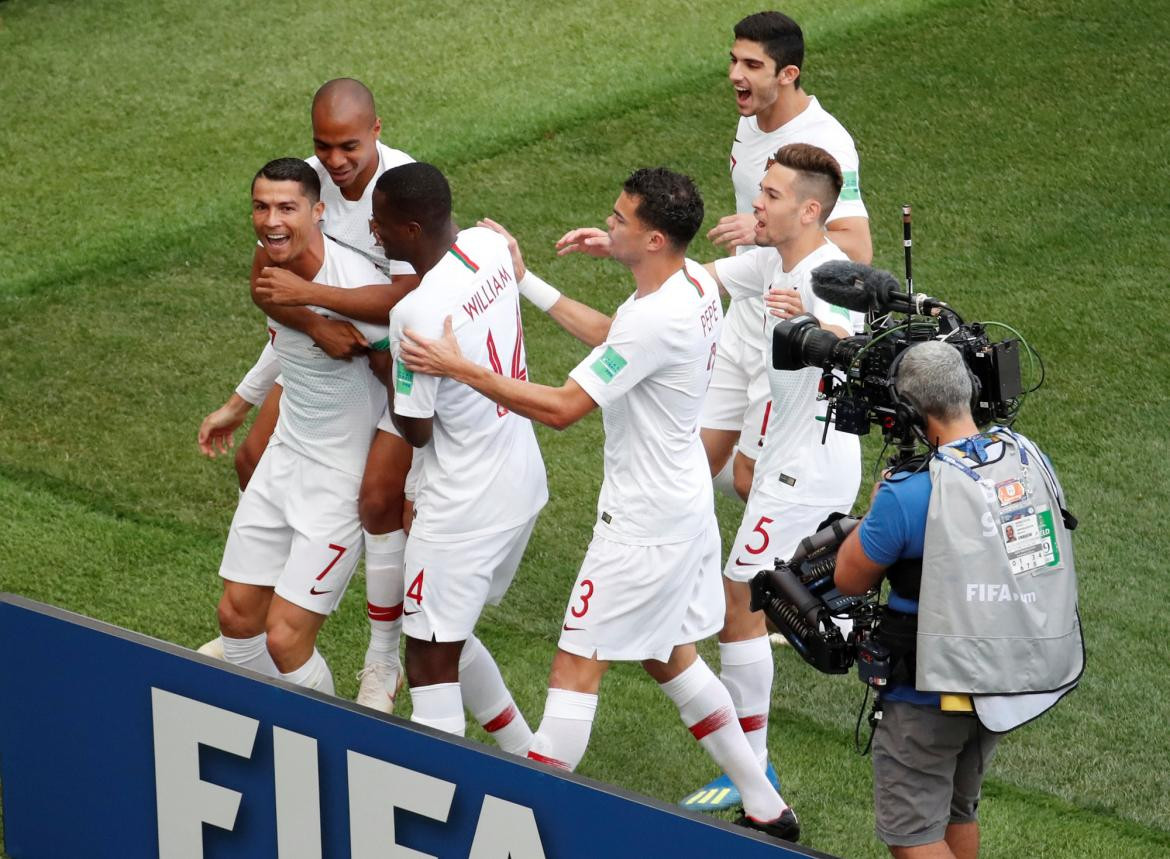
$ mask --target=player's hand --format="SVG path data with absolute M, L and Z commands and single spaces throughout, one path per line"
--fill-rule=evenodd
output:
M 562 256 L 575 252 L 583 253 L 596 258 L 610 258 L 611 241 L 607 232 L 598 228 L 579 228 L 570 231 L 563 236 L 555 244 L 558 256 Z
M 714 228 L 708 232 L 707 238 L 717 246 L 730 250 L 740 246 L 756 244 L 755 225 L 757 221 L 754 214 L 736 214 L 723 217 Z
M 316 285 L 283 268 L 272 266 L 265 266 L 257 277 L 254 289 L 254 297 L 261 301 L 283 306 L 301 306 L 314 304 L 317 293 Z
M 399 358 L 411 371 L 436 376 L 451 377 L 464 359 L 453 331 L 452 316 L 447 316 L 444 321 L 443 335 L 439 339 L 428 340 L 410 329 L 404 329 Z
M 511 233 L 506 230 L 503 226 L 489 218 L 485 218 L 477 222 L 477 226 L 489 229 L 503 236 L 507 241 L 507 246 L 512 259 L 515 274 L 517 281 L 522 280 L 526 273 L 526 267 L 517 241 Z
M 765 304 L 771 314 L 781 319 L 789 319 L 804 313 L 803 303 L 799 292 L 794 289 L 771 289 L 765 296 Z
M 365 352 L 369 347 L 368 340 L 349 322 L 342 320 L 335 320 L 321 317 L 314 323 L 312 332 L 307 332 L 317 345 L 331 358 L 342 360 L 348 360 Z
M 239 428 L 253 405 L 234 393 L 227 403 L 206 416 L 201 423 L 198 432 L 197 441 L 201 453 L 210 458 L 227 453 L 234 447 L 234 431 Z

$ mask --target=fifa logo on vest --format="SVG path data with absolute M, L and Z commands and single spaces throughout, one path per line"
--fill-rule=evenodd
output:
M 967 583 L 966 588 L 966 598 L 968 602 L 1010 602 L 1014 601 L 1031 604 L 1036 602 L 1037 596 L 1035 592 L 1021 593 L 1015 592 L 1007 585 L 976 583 Z

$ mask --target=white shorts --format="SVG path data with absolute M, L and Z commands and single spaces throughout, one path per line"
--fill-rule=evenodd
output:
M 230 528 L 219 575 L 232 582 L 274 588 L 276 594 L 306 610 L 328 616 L 337 606 L 362 554 L 363 537 L 357 505 L 361 478 L 318 463 L 277 442 L 268 444 L 238 505 Z
M 736 430 L 740 433 L 737 450 L 754 461 L 761 453 L 771 409 L 771 393 L 766 371 L 750 372 L 720 343 L 717 349 L 711 380 L 700 421 L 700 427 L 721 430 Z
M 801 540 L 816 533 L 818 525 L 834 512 L 849 513 L 850 505 L 810 505 L 779 500 L 754 491 L 749 497 L 740 526 L 729 552 L 723 575 L 732 581 L 748 582 L 761 570 L 772 569 L 777 559 L 787 561 L 797 549 Z
M 444 542 L 425 540 L 412 534 L 408 536 L 404 559 L 405 597 L 403 609 L 403 630 L 406 635 L 419 640 L 443 642 L 464 641 L 470 637 L 484 606 L 498 604 L 509 587 L 521 560 L 537 518 L 533 516 L 528 522 L 507 530 L 464 540 Z
M 720 541 L 717 527 L 713 521 L 705 533 L 693 540 L 661 546 L 622 545 L 594 534 L 569 600 L 558 645 L 560 649 L 583 657 L 611 661 L 668 660 L 674 647 L 698 641 L 717 633 L 724 622 L 724 597 L 719 574 Z

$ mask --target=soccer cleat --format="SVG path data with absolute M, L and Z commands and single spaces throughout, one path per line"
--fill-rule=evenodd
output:
M 775 838 L 794 843 L 799 840 L 800 826 L 796 816 L 790 807 L 786 807 L 778 818 L 772 821 L 759 821 L 744 814 L 736 820 L 737 825 L 757 830 Z
M 775 647 L 784 647 L 789 646 L 789 642 L 785 636 L 779 633 L 771 633 L 769 636 L 770 643 Z
M 741 794 L 728 775 L 722 774 L 716 779 L 689 795 L 679 802 L 680 806 L 687 809 L 707 812 L 723 810 L 742 806 Z M 779 792 L 780 786 L 778 775 L 770 762 L 765 770 L 769 783 Z
M 403 673 L 400 668 L 396 668 L 375 662 L 366 665 L 357 675 L 359 682 L 359 689 L 356 699 L 356 703 L 379 711 L 386 714 L 391 714 L 394 708 L 395 698 L 404 683 Z M 388 690 L 393 687 L 393 694 Z
M 197 653 L 221 660 L 225 659 L 224 647 L 222 637 L 217 635 L 217 637 L 205 643 L 197 649 Z

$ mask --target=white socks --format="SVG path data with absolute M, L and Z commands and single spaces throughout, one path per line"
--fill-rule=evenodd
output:
M 370 640 L 364 661 L 366 665 L 379 663 L 400 671 L 399 644 L 402 624 L 401 617 L 404 595 L 403 561 L 406 539 L 405 531 L 398 530 L 385 534 L 373 534 L 364 530 L 367 608 L 371 632 Z
M 551 688 L 548 692 L 544 714 L 538 730 L 534 736 L 527 756 L 531 759 L 570 771 L 575 770 L 583 757 L 587 747 L 598 700 L 598 695 Z
M 411 721 L 448 733 L 464 736 L 466 726 L 459 683 L 441 683 L 426 686 L 412 687 L 411 694 L 413 708 Z
M 761 767 L 767 766 L 767 731 L 774 666 L 769 638 L 765 635 L 751 640 L 718 644 L 722 669 L 720 678 L 729 692 L 742 729 Z
M 334 685 L 331 672 L 320 652 L 314 649 L 308 661 L 298 668 L 291 672 L 277 674 L 280 678 L 295 684 L 330 694 L 334 694 Z
M 734 486 L 734 462 L 737 451 L 733 451 L 724 467 L 713 479 L 713 486 L 715 490 L 722 493 L 729 498 L 743 503 L 743 499 L 739 495 Z
M 281 676 L 267 648 L 267 637 L 265 632 L 256 636 L 244 639 L 238 639 L 221 636 L 225 661 L 239 666 L 248 668 L 270 677 Z
M 778 818 L 786 805 L 769 783 L 742 731 L 736 718 L 730 694 L 700 657 L 692 665 L 661 687 L 676 705 L 685 724 L 694 736 L 739 789 L 746 814 L 760 821 L 772 821 Z
M 473 634 L 464 644 L 459 662 L 459 684 L 462 688 L 462 703 L 504 751 L 522 756 L 529 750 L 533 736 L 531 730 L 507 688 L 496 663 L 488 650 Z

